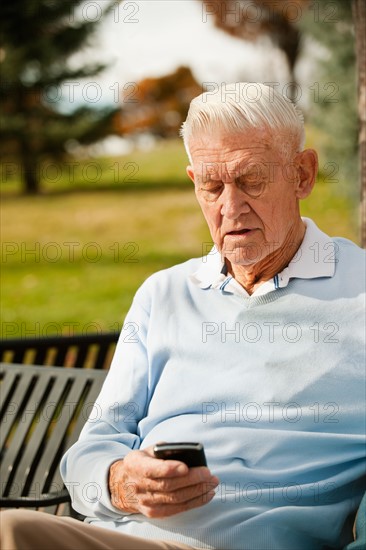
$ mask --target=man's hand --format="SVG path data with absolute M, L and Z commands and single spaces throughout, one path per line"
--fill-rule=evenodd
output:
M 161 518 L 166 517 L 201 506 L 209 502 L 215 494 L 214 490 L 220 480 L 211 474 L 207 467 L 199 467 L 189 468 L 184 463 L 174 460 L 164 460 L 155 458 L 152 446 L 142 450 L 132 451 L 122 460 L 116 462 L 111 465 L 109 475 L 109 486 L 112 504 L 124 512 L 139 513 L 151 518 Z

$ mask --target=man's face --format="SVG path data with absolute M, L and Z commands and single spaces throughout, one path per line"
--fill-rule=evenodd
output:
M 209 227 L 212 238 L 219 251 L 233 264 L 248 266 L 255 264 L 277 249 L 291 244 L 288 240 L 294 226 L 300 219 L 298 199 L 303 197 L 303 192 L 299 191 L 300 173 L 296 154 L 292 160 L 286 162 L 277 149 L 271 134 L 264 130 L 254 130 L 237 135 L 221 133 L 213 137 L 205 137 L 191 140 L 190 148 L 193 164 L 187 168 L 187 173 L 194 183 L 197 198 Z

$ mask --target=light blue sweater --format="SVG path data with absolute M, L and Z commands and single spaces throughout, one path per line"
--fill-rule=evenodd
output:
M 229 288 L 229 278 L 218 271 L 222 284 L 205 285 L 196 280 L 208 258 L 194 259 L 151 276 L 138 291 L 124 325 L 109 375 L 79 441 L 66 453 L 61 466 L 62 475 L 72 494 L 74 507 L 97 525 L 144 537 L 177 540 L 196 547 L 241 550 L 319 550 L 326 547 L 339 548 L 351 541 L 351 528 L 346 519 L 356 510 L 365 489 L 365 254 L 350 241 L 336 238 L 335 242 L 336 260 L 332 264 L 333 276 L 289 277 L 282 288 L 274 281 L 274 289 L 263 295 L 245 296 Z M 107 484 L 109 465 L 132 450 L 161 441 L 198 441 L 203 442 L 209 467 L 221 479 L 215 498 L 208 505 L 165 519 L 150 519 L 138 514 L 123 514 L 111 505 Z M 312 255 L 314 264 L 326 261 L 313 246 L 328 237 L 313 228 Z

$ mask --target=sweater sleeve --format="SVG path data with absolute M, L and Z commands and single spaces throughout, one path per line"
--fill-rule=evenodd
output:
M 109 469 L 112 463 L 124 457 L 131 450 L 140 448 L 140 441 L 138 423 L 144 415 L 147 407 L 148 385 L 148 359 L 146 349 L 146 339 L 149 317 L 146 306 L 137 297 L 142 294 L 140 288 L 127 315 L 119 338 L 111 366 L 101 391 L 91 411 L 78 440 L 63 456 L 60 467 L 63 480 L 70 493 L 74 509 L 86 516 L 92 516 L 102 519 L 120 519 L 124 514 L 112 505 L 108 485 Z

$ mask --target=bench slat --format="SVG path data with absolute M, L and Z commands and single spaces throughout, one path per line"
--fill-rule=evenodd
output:
M 60 506 L 66 507 L 57 503 L 69 500 L 59 472 L 59 462 L 63 454 L 77 439 L 107 374 L 107 370 L 82 369 L 6 364 L 0 364 L 1 395 L 5 397 L 6 410 L 3 411 L 1 428 L 2 444 L 0 453 L 1 461 L 2 497 L 0 503 L 3 507 L 18 505 L 36 507 L 50 513 L 57 513 Z M 52 505 L 47 505 L 46 497 Z M 27 497 L 21 501 L 20 496 Z

